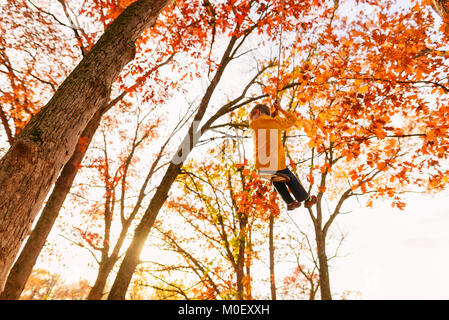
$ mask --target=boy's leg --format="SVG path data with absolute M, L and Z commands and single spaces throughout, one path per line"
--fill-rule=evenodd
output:
M 283 182 L 273 182 L 273 184 L 278 193 L 279 193 L 284 201 L 287 205 L 293 202 L 294 200 L 290 194 L 285 183 Z
M 293 172 L 289 171 L 291 170 L 287 168 L 284 169 L 277 172 L 279 172 L 286 175 L 290 177 L 290 182 L 287 183 L 288 186 L 290 190 L 296 199 L 297 201 L 301 202 L 309 198 L 309 195 L 302 185 Z

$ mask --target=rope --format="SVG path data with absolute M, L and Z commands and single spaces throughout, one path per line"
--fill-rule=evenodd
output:
M 280 68 L 282 56 L 281 54 L 282 52 L 282 39 L 283 31 L 284 17 L 285 19 L 284 12 L 284 0 L 282 0 L 281 3 L 281 15 L 280 34 L 279 42 L 278 55 L 278 61 L 277 72 L 276 91 L 276 95 L 275 99 L 277 100 L 278 98 L 278 94 L 279 88 L 278 90 L 279 84 Z

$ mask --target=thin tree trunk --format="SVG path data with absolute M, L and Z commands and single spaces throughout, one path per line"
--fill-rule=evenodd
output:
M 271 296 L 272 300 L 276 300 L 277 299 L 276 294 L 275 271 L 275 267 L 274 256 L 275 247 L 274 249 L 274 216 L 270 214 L 269 223 L 269 256 L 270 278 L 270 282 Z
M 9 128 L 8 120 L 4 111 L 3 110 L 1 104 L 0 106 L 0 119 L 2 123 L 6 133 L 8 140 L 8 141 L 11 146 L 14 142 L 14 137 L 12 133 L 10 126 Z
M 31 119 L 25 128 L 16 138 L 13 145 L 0 161 L 0 289 L 2 292 L 9 271 L 24 240 L 29 233 L 32 224 L 53 184 L 56 180 L 62 168 L 72 154 L 81 133 L 95 113 L 108 102 L 112 83 L 126 64 L 135 57 L 135 41 L 145 29 L 154 23 L 162 10 L 171 0 L 138 0 L 126 8 L 123 12 L 108 28 L 92 49 L 61 85 L 47 105 Z
M 247 228 L 247 215 L 243 212 L 238 213 L 239 219 L 239 250 L 237 258 L 236 269 L 237 293 L 237 299 L 241 300 L 245 299 L 245 274 L 244 270 L 245 262 L 245 255 L 246 241 L 245 236 Z
M 311 214 L 314 226 L 317 249 L 319 268 L 319 280 L 321 296 L 321 300 L 332 300 L 330 285 L 329 273 L 328 266 L 328 258 L 326 254 L 326 237 L 327 231 L 323 230 L 329 228 L 331 221 L 328 221 L 323 228 L 322 202 L 323 192 L 321 191 L 317 193 L 316 214 L 316 218 L 313 218 L 313 214 Z M 324 188 L 328 172 L 327 168 L 321 175 L 320 188 Z M 332 154 L 330 157 L 330 161 L 332 161 Z M 312 213 L 311 209 L 309 208 L 309 212 Z
M 102 265 L 99 270 L 96 280 L 87 298 L 89 300 L 100 300 L 103 296 L 104 288 L 106 287 L 107 279 L 115 263 L 115 261 L 111 261 L 109 258 L 108 261 L 102 264 Z
M 321 230 L 317 232 L 316 237 L 317 249 L 319 265 L 319 277 L 321 297 L 322 300 L 332 300 L 330 284 L 329 270 L 328 263 L 328 258 L 326 254 L 326 247 L 325 238 Z
M 126 237 L 127 233 L 132 221 L 132 217 L 131 219 L 125 221 L 122 225 L 122 229 L 120 233 L 119 237 L 110 256 L 109 255 L 109 235 L 110 231 L 106 230 L 105 233 L 104 247 L 102 249 L 101 256 L 101 260 L 99 264 L 99 271 L 94 285 L 88 295 L 87 300 L 99 300 L 103 297 L 103 293 L 106 286 L 107 280 L 112 270 L 118 259 L 120 250 Z M 111 227 L 106 227 L 108 229 Z
M 107 281 L 108 277 L 119 258 L 119 254 L 128 233 L 129 228 L 133 219 L 131 216 L 123 225 L 121 232 L 112 252 L 112 254 L 108 257 L 108 250 L 103 253 L 98 275 L 94 285 L 89 293 L 87 300 L 98 300 L 102 298 Z
M 220 65 L 200 103 L 199 107 L 192 124 L 189 130 L 170 164 L 140 222 L 135 231 L 133 238 L 120 267 L 115 280 L 108 297 L 109 300 L 121 300 L 125 299 L 126 293 L 133 274 L 139 262 L 139 258 L 142 250 L 150 231 L 161 208 L 167 198 L 169 191 L 179 173 L 185 159 L 196 144 L 194 137 L 197 134 L 196 127 L 203 118 L 211 97 L 217 86 L 227 65 L 231 60 L 231 53 L 237 39 L 234 35 L 231 39 L 219 65 Z M 182 154 L 184 157 L 179 159 Z M 187 144 L 188 148 L 184 148 Z

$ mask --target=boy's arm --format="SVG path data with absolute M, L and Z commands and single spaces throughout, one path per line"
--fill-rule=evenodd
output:
M 276 110 L 277 111 L 284 115 L 285 118 L 280 118 L 282 117 L 277 116 L 274 118 L 282 130 L 283 129 L 287 129 L 294 125 L 297 120 L 297 118 L 294 113 L 285 111 L 285 110 L 281 108 L 278 101 L 276 100 L 273 104 Z

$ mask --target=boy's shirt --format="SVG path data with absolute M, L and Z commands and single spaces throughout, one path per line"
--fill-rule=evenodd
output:
M 282 131 L 286 130 L 295 124 L 297 120 L 296 116 L 292 113 L 286 111 L 286 118 L 284 118 L 277 116 L 273 118 L 267 115 L 263 115 L 254 121 L 250 121 L 249 126 L 253 131 L 255 158 L 255 166 L 257 170 L 268 171 L 276 171 L 286 169 L 286 164 L 285 153 L 281 138 Z

